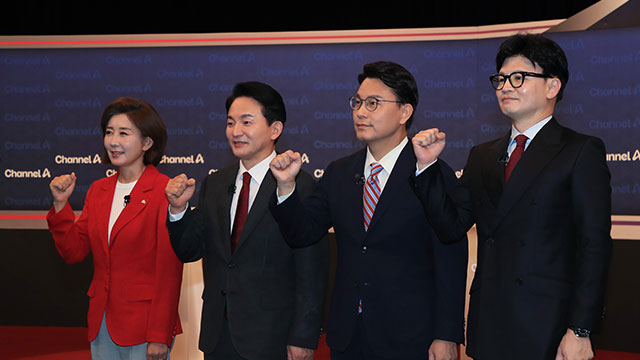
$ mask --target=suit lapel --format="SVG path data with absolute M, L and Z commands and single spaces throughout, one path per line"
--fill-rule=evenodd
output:
M 504 217 L 508 214 L 515 204 L 522 196 L 535 182 L 538 175 L 545 167 L 561 150 L 565 146 L 565 142 L 561 140 L 562 133 L 562 129 L 555 119 L 551 119 L 539 132 L 531 142 L 527 149 L 522 156 L 512 173 L 509 181 L 505 186 L 498 207 L 497 220 L 494 225 L 497 226 Z
M 344 202 L 345 206 L 343 214 L 349 217 L 345 223 L 350 229 L 355 238 L 364 239 L 366 234 L 364 228 L 363 199 L 364 183 L 366 180 L 363 173 L 366 157 L 366 148 L 355 154 L 352 162 L 348 167 L 349 169 L 345 175 L 346 181 L 344 193 L 340 195 L 344 197 Z
M 150 202 L 149 193 L 152 189 L 156 177 L 159 173 L 153 166 L 148 165 L 132 190 L 130 194 L 130 201 L 124 208 L 115 222 L 111 231 L 111 238 L 109 243 L 109 247 L 113 247 L 118 234 L 121 229 L 138 215 L 147 205 Z
M 230 189 L 226 189 L 219 194 L 213 194 L 215 197 L 216 212 L 219 219 L 213 219 L 220 222 L 222 232 L 221 237 L 222 241 L 216 242 L 215 246 L 219 247 L 220 253 L 224 254 L 229 259 L 231 255 L 231 249 L 230 245 L 231 237 L 231 230 L 230 211 L 233 198 L 234 191 L 242 191 L 239 189 L 235 189 L 235 183 L 239 167 L 238 162 L 228 169 L 228 173 L 224 174 L 222 182 L 224 184 L 229 184 Z
M 235 253 L 238 253 L 238 251 L 256 228 L 260 221 L 268 210 L 268 203 L 276 187 L 276 182 L 270 170 L 268 170 L 259 188 L 253 203 L 250 209 L 237 246 Z
M 486 162 L 481 168 L 483 172 L 482 177 L 484 187 L 494 207 L 498 206 L 504 186 L 504 171 L 506 164 L 506 156 L 508 144 L 510 137 L 510 133 L 508 133 L 503 137 L 501 138 L 489 147 L 489 151 L 486 157 L 482 160 Z
M 383 191 L 377 204 L 367 233 L 370 233 L 382 219 L 386 211 L 393 205 L 393 202 L 403 198 L 401 194 L 403 185 L 407 185 L 412 171 L 415 171 L 416 165 L 416 161 L 411 142 L 408 142 L 403 149 L 399 156 L 387 181 Z
M 100 188 L 101 193 L 98 197 L 98 200 L 96 206 L 96 214 L 110 214 L 118 175 L 117 173 L 108 178 L 108 181 L 105 181 Z M 98 224 L 100 242 L 106 254 L 109 254 L 109 244 L 108 240 L 110 215 L 108 216 L 97 216 L 95 217 Z

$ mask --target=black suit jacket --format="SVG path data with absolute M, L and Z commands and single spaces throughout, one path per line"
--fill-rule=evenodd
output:
M 204 258 L 204 287 L 200 342 L 199 347 L 204 353 L 212 352 L 216 346 L 225 314 L 225 304 L 229 327 L 233 343 L 239 354 L 248 359 L 286 359 L 286 345 L 315 349 L 321 330 L 323 305 L 328 273 L 329 245 L 326 239 L 313 246 L 292 250 L 281 236 L 278 226 L 268 211 L 268 202 L 277 185 L 270 171 L 266 174 L 249 213 L 236 250 L 232 256 L 230 248 L 230 209 L 233 193 L 233 188 L 239 165 L 235 164 L 208 176 L 201 187 L 198 207 L 194 210 L 189 210 L 179 222 L 168 222 L 170 237 L 175 252 L 184 263 Z M 315 186 L 315 182 L 307 173 L 301 172 L 297 180 L 300 184 L 302 193 L 307 195 Z
M 415 173 L 416 159 L 409 142 L 397 160 L 379 200 L 368 231 L 364 231 L 362 206 L 363 182 L 360 178 L 364 167 L 366 149 L 331 163 L 327 168 L 314 193 L 302 202 L 298 196 L 298 187 L 286 201 L 277 206 L 274 194 L 271 210 L 289 243 L 298 247 L 317 241 L 328 228 L 334 227 L 337 244 L 337 268 L 328 322 L 327 341 L 332 350 L 344 351 L 350 343 L 356 324 L 358 303 L 361 299 L 364 309 L 362 315 L 369 345 L 379 356 L 410 357 L 425 355 L 434 338 L 462 343 L 463 339 L 467 252 L 467 241 L 448 246 L 438 240 L 427 222 L 419 200 L 410 184 L 410 176 Z M 443 177 L 453 184 L 455 178 L 451 169 L 443 169 Z
M 448 196 L 438 169 L 440 161 L 416 178 L 416 183 L 430 221 L 442 239 L 453 241 L 476 222 L 478 237 L 478 256 L 476 273 L 472 284 L 468 323 L 467 353 L 476 359 L 554 359 L 560 341 L 570 325 L 594 330 L 602 313 L 602 302 L 611 249 L 610 227 L 611 223 L 610 175 L 606 164 L 604 145 L 600 139 L 580 134 L 561 126 L 553 118 L 543 127 L 532 141 L 515 168 L 508 183 L 504 184 L 504 161 L 509 134 L 499 139 L 474 147 L 471 151 L 460 183 Z

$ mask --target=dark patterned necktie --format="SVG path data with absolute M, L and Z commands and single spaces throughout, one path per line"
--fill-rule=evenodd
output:
M 524 135 L 521 134 L 515 137 L 516 143 L 516 147 L 509 158 L 508 164 L 505 169 L 505 183 L 507 183 L 511 174 L 517 163 L 520 159 L 525 149 L 525 143 L 528 138 Z
M 238 199 L 236 211 L 234 219 L 233 230 L 231 236 L 231 252 L 234 252 L 238 244 L 238 242 L 248 215 L 249 201 L 250 186 L 251 176 L 248 172 L 243 172 L 243 184 Z

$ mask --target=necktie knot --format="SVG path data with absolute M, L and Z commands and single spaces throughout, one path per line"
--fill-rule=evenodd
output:
M 528 139 L 525 135 L 521 134 L 519 135 L 517 135 L 515 139 L 516 143 L 516 147 L 520 147 L 524 148 L 525 144 Z
M 246 170 L 243 174 L 243 187 L 246 186 L 250 186 L 251 176 L 249 172 L 247 171 Z
M 371 168 L 371 171 L 370 176 L 373 177 L 377 177 L 379 173 L 383 170 L 383 168 L 381 164 L 377 162 L 374 162 L 370 164 Z

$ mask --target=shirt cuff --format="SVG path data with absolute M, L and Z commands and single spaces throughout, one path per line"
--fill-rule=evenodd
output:
M 416 161 L 416 170 L 415 174 L 416 178 L 418 176 L 428 168 L 433 165 L 433 164 L 437 162 L 437 159 L 435 160 L 426 166 L 422 169 L 420 169 L 419 170 L 418 165 Z
M 277 205 L 278 205 L 287 200 L 295 190 L 295 185 L 294 185 L 293 189 L 289 194 L 282 196 L 281 197 L 278 193 L 278 189 L 276 188 L 277 201 Z
M 176 222 L 182 219 L 187 210 L 189 206 L 189 203 L 187 203 L 184 211 L 180 213 L 176 214 L 172 214 L 170 210 L 170 204 L 169 206 L 168 213 L 168 217 L 170 222 Z

